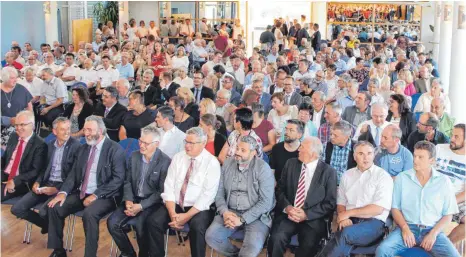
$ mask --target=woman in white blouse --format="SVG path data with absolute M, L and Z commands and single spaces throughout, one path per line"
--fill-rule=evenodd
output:
M 445 106 L 445 112 L 449 114 L 451 113 L 451 104 L 448 95 L 442 92 L 442 84 L 440 80 L 435 78 L 432 82 L 430 91 L 427 92 L 422 94 L 419 99 L 414 109 L 414 112 L 430 112 L 431 110 L 431 103 L 434 98 L 439 98 L 443 99 Z
M 284 129 L 286 125 L 287 120 L 292 119 L 298 119 L 298 108 L 294 105 L 290 106 L 285 104 L 285 95 L 282 91 L 278 93 L 274 93 L 271 98 L 271 104 L 273 109 L 269 112 L 267 120 L 272 123 L 277 135 L 276 138 L 279 139 L 281 138 L 281 133 Z
M 175 69 L 180 68 L 184 68 L 188 69 L 189 64 L 189 60 L 184 47 L 182 46 L 181 46 L 177 48 L 176 55 L 175 54 L 172 58 L 172 68 Z

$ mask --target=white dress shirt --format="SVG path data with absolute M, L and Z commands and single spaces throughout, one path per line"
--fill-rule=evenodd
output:
M 98 79 L 101 79 L 101 88 L 105 88 L 109 86 L 112 86 L 112 83 L 117 81 L 119 78 L 119 71 L 113 67 L 109 66 L 108 70 L 103 67 L 99 70 L 97 72 Z
M 312 121 L 316 127 L 317 128 L 319 128 L 321 124 L 321 116 L 322 118 L 324 108 L 323 108 L 319 111 L 321 112 L 318 112 L 315 110 L 314 109 Z
M 84 83 L 85 83 L 88 87 L 90 83 L 94 83 L 93 86 L 93 87 L 97 86 L 94 84 L 98 81 L 98 77 L 97 72 L 92 66 L 89 70 L 87 69 L 81 69 L 79 73 L 78 78 L 77 80 Z
M 309 163 L 305 164 L 306 168 L 305 187 L 305 196 L 307 196 L 308 191 L 314 175 L 318 163 L 318 159 Z
M 34 76 L 32 81 L 30 82 L 29 82 L 24 78 L 18 80 L 18 84 L 22 85 L 30 92 L 33 97 L 40 96 L 41 94 L 42 89 L 43 85 L 44 82 L 40 79 L 39 78 Z
M 154 28 L 150 28 L 149 26 L 149 34 L 154 36 L 156 39 L 158 38 L 157 27 L 154 26 Z
M 96 148 L 94 158 L 90 171 L 88 182 L 86 189 L 86 194 L 93 194 L 97 188 L 97 170 L 100 156 L 102 147 L 105 140 L 108 140 L 104 137 L 96 146 Z M 89 160 L 91 151 L 92 151 L 92 146 L 89 152 L 89 154 L 88 160 Z M 88 164 L 84 164 L 85 166 Z
M 40 77 L 43 69 L 48 68 L 50 68 L 53 72 L 54 73 L 60 69 L 60 66 L 57 65 L 53 63 L 51 65 L 45 64 L 42 65 L 38 67 L 37 71 L 36 76 Z
M 184 202 L 184 206 L 192 206 L 201 212 L 209 209 L 211 204 L 214 203 L 215 197 L 217 193 L 221 171 L 220 165 L 216 157 L 212 155 L 204 148 L 200 155 L 195 158 L 194 165 L 185 194 Z M 168 170 L 164 185 L 164 191 L 161 195 L 164 202 L 171 201 L 179 205 L 180 192 L 184 182 L 185 177 L 191 162 L 191 158 L 184 150 L 174 156 Z
M 386 121 L 380 126 L 379 133 L 379 137 L 377 142 L 376 143 L 377 128 L 375 124 L 374 124 L 372 120 L 367 120 L 363 122 L 357 127 L 354 137 L 352 138 L 357 141 L 359 137 L 361 134 L 361 130 L 364 125 L 369 125 L 370 131 L 371 134 L 377 146 L 379 146 L 380 145 L 380 141 L 382 137 L 382 132 L 384 128 L 393 123 Z
M 176 154 L 182 151 L 184 147 L 184 140 L 186 136 L 186 134 L 180 130 L 175 126 L 173 126 L 173 128 L 167 131 L 165 131 L 161 128 L 158 129 L 160 134 L 161 134 L 161 141 L 159 147 L 162 152 L 163 152 L 171 158 Z
M 80 70 L 76 64 L 74 64 L 71 66 L 66 68 L 63 73 L 62 77 L 67 77 L 74 76 L 75 78 L 75 80 L 69 81 L 64 81 L 65 85 L 70 86 L 72 86 L 77 80 Z M 59 67 L 62 68 L 64 67 Z
M 368 205 L 373 204 L 384 208 L 383 213 L 374 217 L 384 222 L 386 222 L 392 204 L 393 184 L 393 180 L 388 172 L 375 165 L 371 165 L 373 166 L 364 172 L 360 172 L 357 167 L 347 170 L 343 175 L 341 179 L 337 194 L 337 205 L 345 206 L 347 211 L 348 210 L 364 207 Z

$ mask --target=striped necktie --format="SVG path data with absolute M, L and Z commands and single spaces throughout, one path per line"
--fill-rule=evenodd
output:
M 301 172 L 299 179 L 297 192 L 296 194 L 294 206 L 297 208 L 301 208 L 304 204 L 304 202 L 306 197 L 305 193 L 306 173 L 306 166 L 303 162 Z

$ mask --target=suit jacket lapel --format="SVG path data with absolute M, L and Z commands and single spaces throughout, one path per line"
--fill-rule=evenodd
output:
M 46 171 L 44 176 L 44 180 L 47 177 L 51 170 L 52 164 L 53 166 L 53 162 L 54 154 L 56 149 L 55 144 L 54 146 L 55 140 L 53 144 L 51 144 L 51 149 L 48 149 L 49 156 L 48 157 L 48 163 Z
M 13 155 L 13 153 L 19 141 L 17 135 L 11 136 L 10 135 L 11 144 L 8 144 L 7 148 L 8 148 L 6 152 L 8 154 L 5 157 L 5 162 L 6 162 L 4 167 L 6 168 L 9 164 Z
M 313 177 L 308 191 L 306 197 L 304 205 L 306 205 L 306 204 L 310 198 L 311 194 L 313 193 L 313 189 L 315 189 L 316 185 L 320 179 L 321 174 L 322 174 L 323 165 L 319 160 L 318 163 L 315 169 Z
M 35 140 L 36 140 L 36 136 L 34 133 L 28 142 L 24 147 L 23 145 L 24 149 L 23 153 L 21 157 L 21 160 L 23 160 L 27 155 L 30 151 Z
M 99 174 L 102 167 L 106 161 L 105 156 L 103 156 L 103 153 L 107 153 L 108 151 L 109 143 L 107 139 L 106 138 L 102 139 L 104 140 L 102 147 L 99 154 L 99 160 L 96 172 L 98 178 L 98 174 Z

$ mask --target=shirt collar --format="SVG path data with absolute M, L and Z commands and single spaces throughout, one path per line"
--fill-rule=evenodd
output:
M 96 150 L 99 151 L 100 151 L 102 147 L 104 142 L 106 139 L 106 137 L 102 137 L 104 138 L 96 145 L 94 146 L 96 146 Z
M 59 146 L 58 143 L 58 139 L 56 139 L 54 143 L 54 146 L 57 148 L 62 148 L 67 144 L 68 140 L 64 142 L 62 146 Z
M 318 163 L 318 159 L 315 160 L 304 164 L 308 170 L 313 171 L 315 171 L 316 168 Z
M 34 134 L 34 132 L 32 132 L 31 135 L 27 136 L 29 137 L 23 138 L 25 139 L 19 138 L 21 139 L 25 142 L 23 143 L 27 143 L 31 138 Z
M 351 138 L 349 138 L 348 141 L 345 146 L 342 147 L 338 145 L 336 145 L 334 146 L 338 148 L 336 149 L 341 149 L 345 148 L 349 150 L 351 149 Z

